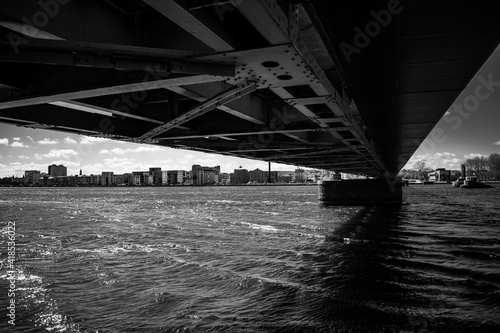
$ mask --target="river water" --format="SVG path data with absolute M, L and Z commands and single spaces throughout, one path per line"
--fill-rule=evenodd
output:
M 0 332 L 355 332 L 500 332 L 500 186 L 491 189 L 469 190 L 454 188 L 449 185 L 415 185 L 403 188 L 404 203 L 399 207 L 323 207 L 318 204 L 318 190 L 315 186 L 251 187 L 75 188 L 0 188 L 0 307 Z M 8 255 L 7 244 L 14 234 L 15 254 Z M 15 321 L 7 316 L 15 312 Z M 14 266 L 8 265 L 15 256 Z

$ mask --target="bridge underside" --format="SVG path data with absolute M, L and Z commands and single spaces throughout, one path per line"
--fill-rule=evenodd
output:
M 214 0 L 148 0 L 54 1 L 26 2 L 6 0 L 2 4 L 0 21 L 0 121 L 19 126 L 69 132 L 93 136 L 236 156 L 377 177 L 398 172 L 498 45 L 500 33 L 500 23 L 493 10 L 466 1 L 445 1 L 441 2 L 403 1 L 395 7 L 393 1 L 373 1 L 367 2 L 247 0 L 220 1 Z

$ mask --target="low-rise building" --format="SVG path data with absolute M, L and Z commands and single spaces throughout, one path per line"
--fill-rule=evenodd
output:
M 36 170 L 26 170 L 25 173 L 24 178 L 24 182 L 27 184 L 39 184 L 40 182 L 40 178 L 41 174 L 40 171 Z
M 104 186 L 110 186 L 114 185 L 114 173 L 112 172 L 102 172 L 101 179 L 101 185 Z
M 101 185 L 101 175 L 95 175 L 91 174 L 90 177 L 90 185 L 95 185 L 93 186 L 100 185 Z
M 277 182 L 280 183 L 290 183 L 293 181 L 294 177 L 294 173 L 292 172 L 283 171 L 279 171 L 277 177 Z
M 220 173 L 219 176 L 219 184 L 222 185 L 226 185 L 230 184 L 230 175 L 227 173 Z
M 249 172 L 249 181 L 253 183 L 253 182 L 260 183 L 266 183 L 267 181 L 267 177 L 266 172 L 257 168 L 257 169 L 250 171 Z
M 236 169 L 234 169 L 234 171 L 230 176 L 230 184 L 233 185 L 239 185 L 248 183 L 250 179 L 250 174 L 248 170 L 244 169 L 240 166 L 240 168 Z
M 114 176 L 114 184 L 122 186 L 127 184 L 126 179 L 124 174 L 121 175 L 119 174 L 115 175 Z
M 428 179 L 429 181 L 440 182 L 447 182 L 451 180 L 451 171 L 444 168 L 437 168 L 434 172 L 430 172 L 428 175 Z
M 82 175 L 80 175 L 76 177 L 76 181 L 77 185 L 85 186 L 90 185 L 90 176 Z

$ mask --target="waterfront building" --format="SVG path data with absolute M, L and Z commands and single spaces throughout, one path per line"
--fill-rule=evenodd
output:
M 51 164 L 53 165 L 48 166 L 48 174 L 51 176 L 56 177 L 63 176 L 67 176 L 67 168 L 63 165 L 59 165 Z
M 151 175 L 153 177 L 152 182 L 152 184 L 157 185 L 162 185 L 162 173 L 161 168 L 157 167 L 153 167 L 155 168 L 149 168 L 149 175 Z
M 46 175 L 43 175 L 40 180 L 43 185 L 46 186 L 52 186 L 56 184 L 56 181 L 55 177 L 50 176 Z
M 27 170 L 26 172 L 25 170 L 24 181 L 27 184 L 39 184 L 41 175 L 40 171 L 36 170 Z
M 252 183 L 269 183 L 269 179 L 271 183 L 282 182 L 286 181 L 283 181 L 283 177 L 287 177 L 284 175 L 288 175 L 287 172 L 277 171 L 271 171 L 270 175 L 272 176 L 270 178 L 269 175 L 269 171 L 264 171 L 257 168 L 255 170 L 248 172 L 249 176 L 248 175 L 249 180 L 248 181 Z M 241 180 L 235 180 L 235 182 L 239 182 Z M 244 177 L 244 171 L 241 175 Z M 236 170 L 240 170 L 235 168 L 235 172 L 236 174 Z M 282 177 L 281 181 L 280 179 L 280 174 Z M 291 182 L 288 180 L 287 182 Z M 237 171 L 240 172 L 241 174 L 241 171 Z
M 220 166 L 213 167 L 209 167 L 197 165 L 192 165 L 192 180 L 194 185 L 201 185 L 214 184 L 218 183 L 218 178 L 220 171 Z
M 58 176 L 53 178 L 55 178 L 55 185 L 60 186 L 76 186 L 77 182 L 76 176 Z
M 250 175 L 248 169 L 243 169 L 240 165 L 240 168 L 236 169 L 234 169 L 234 174 L 233 172 L 230 176 L 230 184 L 233 185 L 237 185 L 244 184 L 248 183 L 250 179 Z
M 173 185 L 180 185 L 184 184 L 186 177 L 187 172 L 184 170 L 169 170 L 168 173 L 168 184 Z M 204 168 L 206 167 L 201 167 Z
M 116 185 L 124 185 L 126 184 L 125 175 L 121 174 L 123 175 L 117 174 L 119 175 L 114 175 L 114 179 L 113 183 Z
M 190 171 L 188 177 L 187 175 L 184 181 L 184 184 L 182 185 L 190 185 L 188 186 L 194 185 L 193 182 L 193 180 L 191 176 L 190 177 L 191 172 Z
M 267 172 L 264 172 L 264 171 L 257 168 L 257 169 L 250 171 L 249 172 L 249 181 L 253 183 L 255 182 L 258 183 L 266 183 L 267 181 Z
M 266 180 L 267 181 L 269 182 L 269 178 L 270 179 L 270 183 L 274 183 L 278 182 L 278 179 L 279 171 L 271 171 L 270 173 L 270 177 L 269 176 L 269 172 L 267 171 L 265 172 Z
M 135 185 L 151 185 L 153 184 L 153 176 L 151 175 L 150 175 L 149 171 L 134 171 L 133 174 L 135 176 L 139 176 L 140 178 L 140 183 L 138 184 L 136 183 L 138 182 L 134 181 Z
M 227 173 L 220 173 L 219 176 L 219 184 L 224 185 L 228 185 L 230 182 L 230 175 Z
M 458 170 L 451 170 L 450 173 L 450 181 L 454 181 L 461 177 L 462 177 L 462 171 Z
M 294 174 L 293 172 L 279 171 L 278 170 L 277 181 L 279 183 L 290 183 L 292 182 L 294 178 Z
M 125 173 L 123 174 L 124 178 L 124 181 L 126 185 L 131 185 L 132 183 L 132 178 L 133 174 L 131 173 Z
M 80 175 L 76 177 L 76 183 L 77 185 L 81 185 L 85 186 L 90 184 L 90 176 Z
M 101 179 L 101 185 L 104 186 L 109 186 L 114 185 L 114 173 L 112 172 L 102 172 Z
M 201 166 L 199 165 L 193 165 L 192 168 L 192 177 L 193 185 L 203 185 L 203 171 Z
M 164 186 L 169 184 L 168 173 L 170 172 L 165 170 L 163 171 L 161 171 L 161 185 Z
M 305 183 L 306 181 L 306 175 L 304 171 L 304 169 L 298 168 L 297 168 L 294 173 L 294 180 L 292 180 L 296 183 Z
M 131 185 L 136 186 L 140 186 L 142 184 L 141 177 L 142 179 L 141 175 L 132 175 L 131 180 L 130 186 Z
M 90 177 L 90 184 L 93 185 L 101 185 L 101 175 L 95 175 L 91 174 Z
M 430 172 L 428 175 L 428 179 L 429 181 L 440 182 L 447 182 L 451 180 L 451 171 L 444 168 L 439 168 L 434 171 L 435 172 Z

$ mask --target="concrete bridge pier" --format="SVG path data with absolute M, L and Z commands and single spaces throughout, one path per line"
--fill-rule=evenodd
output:
M 331 205 L 335 206 L 348 205 L 361 205 L 365 206 L 384 205 L 394 205 L 401 204 L 402 200 L 402 183 L 396 179 L 382 178 L 377 179 L 363 179 L 341 180 L 323 180 L 318 182 L 320 203 L 324 205 Z

